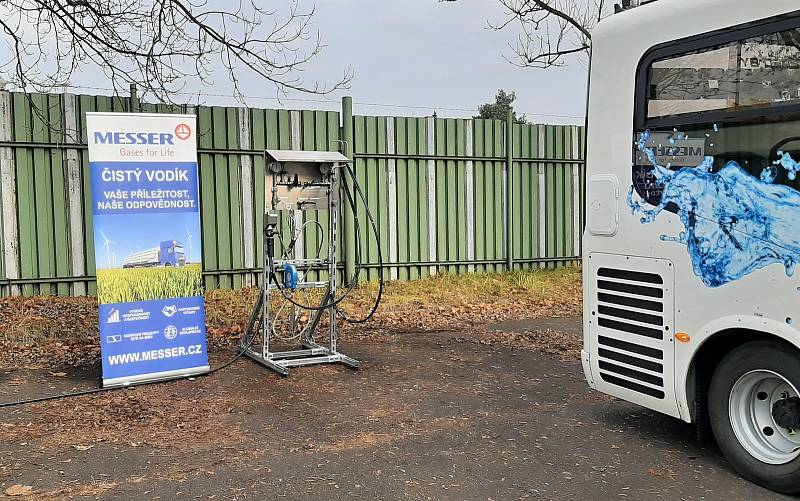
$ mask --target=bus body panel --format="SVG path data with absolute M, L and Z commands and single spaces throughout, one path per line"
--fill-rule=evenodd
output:
M 676 236 L 685 228 L 677 214 L 663 211 L 654 222 L 642 225 L 640 214 L 632 214 L 625 197 L 632 182 L 635 93 L 637 70 L 645 53 L 657 45 L 798 11 L 800 7 L 795 0 L 772 0 L 768 2 L 753 2 L 749 0 L 661 0 L 613 16 L 601 22 L 593 34 L 587 128 L 586 178 L 587 224 L 583 239 L 584 319 L 584 349 L 582 360 L 588 383 L 599 390 L 688 421 L 692 418 L 686 389 L 689 367 L 697 350 L 716 333 L 733 328 L 749 328 L 778 336 L 800 347 L 800 278 L 800 274 L 789 277 L 781 264 L 772 264 L 718 287 L 707 287 L 693 271 L 692 260 L 685 245 L 661 240 L 663 235 Z M 661 346 L 665 353 L 664 382 L 664 398 L 657 398 L 602 381 L 599 350 L 608 348 L 599 345 L 598 338 L 605 332 L 597 327 L 597 295 L 604 292 L 598 285 L 597 266 L 590 263 L 594 256 L 617 256 L 616 261 L 626 258 L 651 259 L 673 264 L 674 274 L 664 278 L 664 289 L 669 285 L 675 291 L 670 311 L 665 311 L 664 317 L 674 316 L 674 321 L 663 325 L 665 332 Z M 627 370 L 642 369 L 634 364 L 654 361 L 646 357 L 632 364 L 620 362 L 615 364 Z M 691 339 L 688 343 L 677 343 L 674 338 L 675 333 L 687 333 Z M 613 277 L 612 282 L 636 286 L 636 281 Z M 619 186 L 615 192 L 607 176 L 615 177 Z M 624 358 L 627 350 L 615 349 L 617 358 Z M 627 271 L 644 271 L 646 267 Z
M 593 252 L 588 254 L 584 265 L 592 282 L 584 284 L 585 288 L 595 291 L 587 299 L 586 307 L 589 313 L 586 317 L 595 342 L 595 346 L 589 364 L 596 388 L 628 400 L 647 402 L 647 406 L 663 413 L 679 417 L 675 410 L 672 337 L 668 335 L 674 323 L 674 266 L 670 260 Z

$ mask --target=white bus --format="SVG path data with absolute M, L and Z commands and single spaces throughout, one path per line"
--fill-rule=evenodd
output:
M 711 430 L 729 463 L 746 478 L 778 492 L 800 493 L 800 233 L 800 41 L 800 2 L 793 0 L 658 0 L 614 14 L 599 24 L 593 34 L 588 107 L 586 225 L 583 254 L 584 294 L 584 371 L 590 387 Z

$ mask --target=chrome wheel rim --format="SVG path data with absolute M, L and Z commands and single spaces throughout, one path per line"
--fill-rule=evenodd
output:
M 776 465 L 787 463 L 800 456 L 800 429 L 794 435 L 788 430 L 777 425 L 772 415 L 772 407 L 777 400 L 799 395 L 797 389 L 785 377 L 773 371 L 763 370 L 754 370 L 743 375 L 734 384 L 729 397 L 729 416 L 733 430 L 740 444 L 751 456 L 764 463 Z

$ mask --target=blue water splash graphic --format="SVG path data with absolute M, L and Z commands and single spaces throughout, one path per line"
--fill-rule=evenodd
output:
M 782 151 L 778 151 L 777 153 L 781 158 L 777 160 L 773 161 L 773 165 L 779 165 L 788 171 L 786 176 L 791 180 L 795 180 L 798 171 L 800 171 L 800 163 L 791 158 L 790 154 Z
M 658 206 L 647 208 L 647 203 L 635 196 L 634 187 L 629 191 L 627 200 L 633 214 L 641 214 L 641 224 L 653 223 L 670 203 L 678 208 L 677 213 L 685 229 L 676 236 L 661 235 L 661 240 L 686 245 L 691 259 L 694 273 L 709 287 L 717 287 L 739 279 L 759 269 L 774 263 L 782 264 L 788 277 L 792 275 L 795 264 L 800 262 L 800 227 L 796 222 L 800 214 L 800 192 L 786 185 L 772 184 L 777 176 L 777 168 L 767 166 L 758 179 L 747 172 L 736 161 L 730 161 L 717 172 L 712 172 L 714 158 L 707 156 L 698 167 L 686 167 L 673 171 L 657 163 L 654 149 L 646 147 L 651 133 L 645 130 L 636 143 L 637 148 L 650 159 L 657 185 L 663 188 L 661 200 Z M 779 152 L 782 158 L 773 164 L 783 166 L 791 175 L 800 171 L 800 165 L 784 152 Z
M 688 139 L 688 135 L 686 133 L 680 132 L 676 129 L 673 129 L 673 134 L 669 139 L 670 144 L 676 144 L 678 140 L 679 141 Z
M 774 183 L 778 173 L 777 169 L 773 166 L 766 166 L 762 171 L 760 175 L 760 180 L 765 183 L 770 184 Z

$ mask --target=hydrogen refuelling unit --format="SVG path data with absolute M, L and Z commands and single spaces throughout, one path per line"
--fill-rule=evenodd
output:
M 377 294 L 369 311 L 361 318 L 344 310 L 343 303 L 359 283 L 363 271 L 360 245 L 361 237 L 356 238 L 356 270 L 350 277 L 339 265 L 337 255 L 340 216 L 345 211 L 353 211 L 353 228 L 349 231 L 367 232 L 365 240 L 371 236 L 380 241 L 377 227 L 349 159 L 339 152 L 267 150 L 265 154 L 265 208 L 263 235 L 263 270 L 261 280 L 261 292 L 252 312 L 246 333 L 241 342 L 241 352 L 254 360 L 283 375 L 288 375 L 289 368 L 324 363 L 341 363 L 356 369 L 360 366 L 358 361 L 337 351 L 337 322 L 363 323 L 373 316 L 380 302 L 383 286 L 382 268 L 378 268 L 379 274 Z M 310 256 L 303 252 L 303 238 L 313 231 L 318 246 Z M 358 202 L 363 206 L 366 220 L 359 220 Z M 378 249 L 379 263 L 383 259 Z

